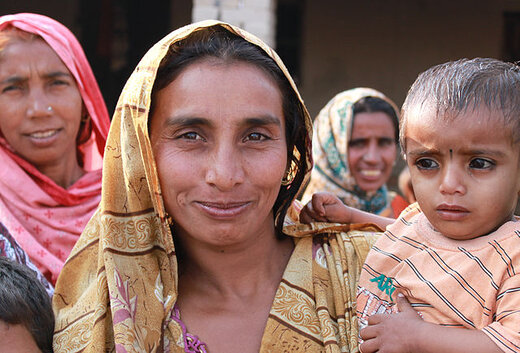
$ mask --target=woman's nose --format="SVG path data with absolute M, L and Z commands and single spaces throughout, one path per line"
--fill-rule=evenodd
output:
M 27 113 L 28 117 L 44 117 L 52 115 L 53 111 L 53 108 L 51 103 L 43 91 L 39 89 L 32 89 L 28 97 L 27 108 Z
M 363 156 L 364 161 L 370 163 L 376 163 L 380 160 L 381 156 L 377 143 L 377 141 L 370 140 L 367 145 L 366 151 L 364 155 Z
M 442 194 L 454 194 L 458 193 L 462 195 L 466 193 L 466 188 L 464 184 L 463 177 L 463 171 L 458 170 L 458 168 L 452 164 L 449 164 L 444 170 L 441 176 L 441 181 L 439 189 Z
M 206 182 L 222 191 L 228 191 L 232 189 L 236 186 L 244 182 L 245 174 L 242 160 L 240 157 L 240 153 L 234 150 L 233 146 L 219 146 L 209 154 L 206 178 Z

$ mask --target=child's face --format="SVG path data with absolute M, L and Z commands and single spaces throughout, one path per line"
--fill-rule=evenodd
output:
M 452 120 L 445 121 L 427 108 L 409 115 L 405 133 L 407 163 L 410 169 L 413 186 L 417 200 L 423 212 L 435 229 L 450 238 L 459 240 L 475 238 L 493 231 L 512 217 L 520 189 L 520 143 L 512 143 L 511 128 L 506 127 L 499 116 L 494 116 L 488 109 L 478 109 L 461 114 Z

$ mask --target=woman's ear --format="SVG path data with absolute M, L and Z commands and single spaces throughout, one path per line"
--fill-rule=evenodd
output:
M 88 111 L 84 103 L 85 102 L 82 102 L 82 106 L 81 115 L 82 118 L 86 116 L 87 114 L 88 116 Z

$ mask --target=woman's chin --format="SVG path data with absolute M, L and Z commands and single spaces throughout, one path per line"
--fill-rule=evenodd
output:
M 376 192 L 385 183 L 378 180 L 376 181 L 362 180 L 358 182 L 357 183 L 358 187 L 362 190 L 369 194 Z

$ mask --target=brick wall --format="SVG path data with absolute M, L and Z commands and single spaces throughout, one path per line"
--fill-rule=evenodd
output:
M 260 38 L 272 47 L 275 47 L 276 12 L 276 0 L 193 0 L 192 17 L 194 22 L 207 19 L 217 19 L 235 25 L 252 33 Z

